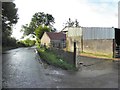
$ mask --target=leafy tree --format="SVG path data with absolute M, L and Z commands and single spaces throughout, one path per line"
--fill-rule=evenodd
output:
M 17 44 L 18 47 L 26 47 L 26 46 L 23 41 L 18 41 Z
M 35 33 L 37 38 L 36 39 L 36 45 L 39 45 L 40 44 L 40 40 L 44 32 L 50 32 L 52 30 L 50 28 L 46 26 L 42 26 L 40 25 L 37 29 L 36 27 Z
M 37 12 L 39 13 L 35 13 L 33 16 L 29 25 L 26 24 L 25 26 L 24 24 L 21 31 L 24 32 L 24 35 L 35 34 L 33 35 L 37 34 L 35 32 L 36 28 L 38 28 L 40 26 L 46 26 L 50 28 L 52 30 L 50 31 L 55 31 L 56 30 L 53 26 L 54 22 L 55 24 L 53 16 L 50 14 L 46 14 L 43 12 Z
M 70 17 L 69 19 L 66 24 L 67 24 L 68 27 L 72 27 L 74 24 L 74 23 L 71 19 Z
M 75 23 L 75 27 L 79 27 L 79 23 L 76 18 L 74 25 Z
M 50 28 L 49 28 L 46 26 L 39 26 L 35 31 L 36 36 L 38 39 L 42 39 L 41 38 L 44 32 L 50 32 L 51 31 Z
M 17 43 L 19 47 L 27 47 L 34 46 L 36 42 L 35 40 L 30 40 L 28 37 L 26 40 L 22 40 L 18 42 Z
M 34 22 L 35 26 L 38 27 L 39 25 L 52 26 L 54 24 L 54 20 L 53 16 L 49 14 L 45 14 L 44 12 L 39 12 L 37 13 L 36 13 L 33 15 L 32 22 Z
M 7 45 L 11 45 L 7 42 L 10 40 L 10 41 L 14 41 L 12 37 L 11 39 L 12 29 L 13 25 L 17 23 L 18 19 L 18 17 L 17 10 L 19 9 L 17 9 L 15 4 L 12 2 L 3 2 L 2 5 L 2 42 L 3 46 Z
M 18 17 L 17 10 L 19 9 L 17 9 L 15 4 L 12 2 L 3 2 L 2 5 L 2 30 L 3 34 L 6 33 L 9 37 L 11 35 L 12 31 L 12 26 L 17 23 L 18 19 Z
M 24 37 L 24 36 L 29 35 L 29 31 L 30 32 L 28 24 L 24 24 L 26 25 L 22 25 L 22 26 L 21 32 L 25 32 L 23 34 L 23 39 Z
M 79 23 L 76 18 L 75 22 L 74 20 L 73 22 L 70 17 L 68 21 L 67 22 L 66 24 L 65 22 L 65 26 L 70 27 L 79 27 Z

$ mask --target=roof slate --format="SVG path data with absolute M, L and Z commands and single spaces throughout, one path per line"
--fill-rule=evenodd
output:
M 46 32 L 46 33 L 49 37 L 51 40 L 64 40 L 62 39 L 66 40 L 66 35 L 61 32 L 57 33 L 58 32 Z

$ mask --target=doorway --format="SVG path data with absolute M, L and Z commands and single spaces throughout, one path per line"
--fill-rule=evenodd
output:
M 120 58 L 120 29 L 119 28 L 115 28 L 115 36 L 116 48 L 116 57 L 119 58 Z

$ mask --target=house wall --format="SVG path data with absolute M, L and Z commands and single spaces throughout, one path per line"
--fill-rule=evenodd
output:
M 79 36 L 74 37 L 76 36 L 72 37 L 74 36 L 70 37 L 67 37 L 67 47 L 69 47 L 68 50 L 69 51 L 73 52 L 74 50 L 74 42 L 76 42 L 76 48 L 80 50 L 81 50 L 81 45 L 82 47 L 81 43 L 82 45 L 81 41 L 81 37 Z
M 52 47 L 59 48 L 65 48 L 66 44 L 64 43 L 67 41 L 57 40 L 51 40 L 51 43 Z
M 78 27 L 68 27 L 68 37 L 78 37 L 82 36 L 82 28 Z
M 76 45 L 77 49 L 81 49 L 81 43 L 82 29 L 79 27 L 67 27 L 67 28 L 63 30 L 65 31 L 69 31 L 65 34 L 67 34 L 67 50 L 71 52 L 75 51 L 74 50 L 74 42 L 76 42 Z
M 58 47 L 56 48 L 60 47 L 61 42 L 59 41 L 61 40 L 52 40 L 51 43 L 52 47 Z
M 45 45 L 49 47 L 50 43 L 50 39 L 46 33 L 44 33 L 41 39 L 41 45 Z
M 108 40 L 104 39 L 95 39 L 93 40 L 84 40 L 83 43 L 83 51 L 86 52 L 95 53 L 108 54 L 113 54 L 113 40 L 111 39 L 106 39 Z

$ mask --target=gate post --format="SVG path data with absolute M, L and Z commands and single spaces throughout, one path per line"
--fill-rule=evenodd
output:
M 113 58 L 115 58 L 116 54 L 116 42 L 114 38 L 113 40 Z
M 74 65 L 76 68 L 76 42 L 74 40 Z

